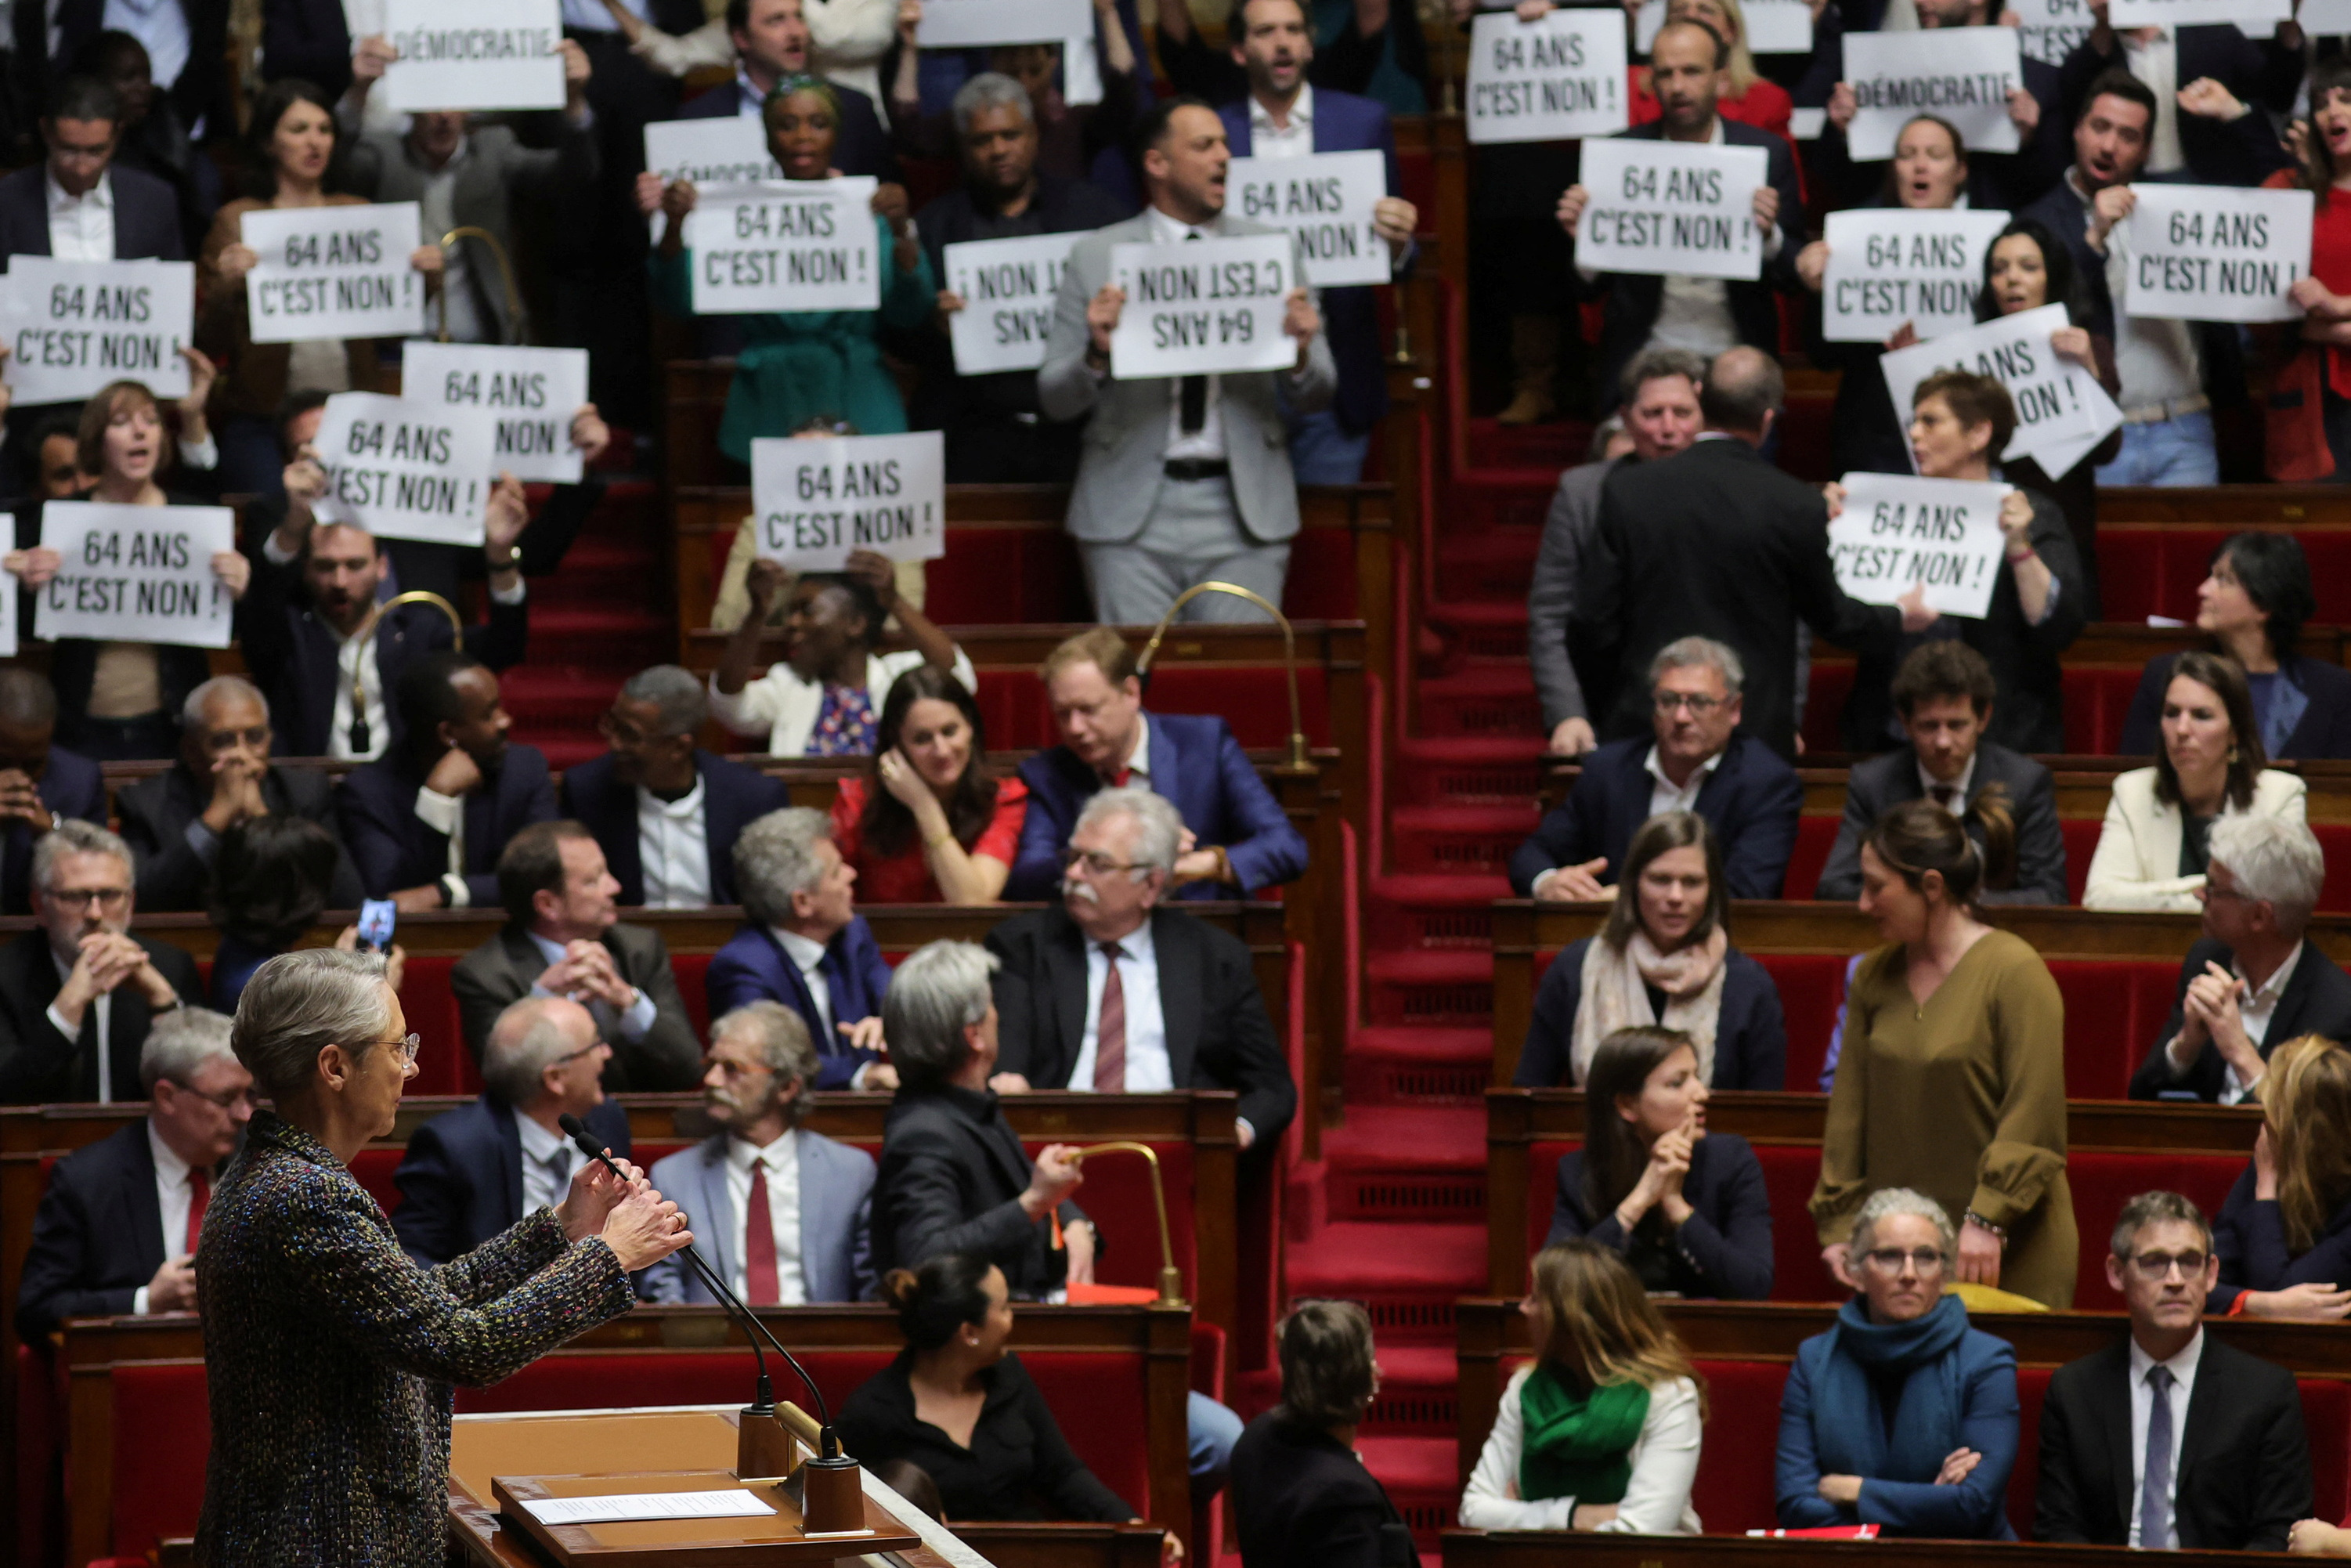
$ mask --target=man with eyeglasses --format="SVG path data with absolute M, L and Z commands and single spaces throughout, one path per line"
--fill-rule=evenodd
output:
M 1648 669 L 1653 737 L 1614 740 L 1587 755 L 1567 801 L 1548 813 L 1511 857 L 1509 874 L 1517 895 L 1558 903 L 1611 899 L 1634 833 L 1648 818 L 1667 810 L 1692 810 L 1708 821 L 1722 848 L 1722 874 L 1731 898 L 1779 898 L 1796 838 L 1803 789 L 1794 770 L 1761 739 L 1741 730 L 1745 673 L 1740 655 L 1725 643 L 1692 635 L 1658 649 Z
M 139 1055 L 139 1073 L 147 1089 L 148 1114 L 57 1163 L 36 1216 L 32 1244 L 25 1261 L 16 1312 L 19 1335 L 36 1343 L 70 1317 L 193 1312 L 197 1303 L 193 1262 L 212 1187 L 240 1140 L 256 1105 L 252 1078 L 230 1050 L 231 1019 L 204 1008 L 185 1008 L 156 1021 Z
M 2179 1194 L 2157 1190 L 2131 1198 L 2116 1219 L 2105 1268 L 2108 1284 L 2123 1295 L 2129 1318 L 2129 1338 L 2056 1370 L 2042 1406 L 2034 1540 L 2152 1549 L 2284 1551 L 2294 1523 L 2314 1512 L 2313 1479 L 2302 1404 L 2294 1375 L 2203 1332 L 2206 1297 L 2219 1277 L 2209 1223 L 2195 1204 Z
M 133 858 L 122 840 L 101 827 L 69 819 L 38 841 L 33 857 L 33 911 L 39 927 L 0 948 L 0 1105 L 73 1102 L 131 1103 L 146 1098 L 140 1074 L 141 1052 L 155 1018 L 204 996 L 194 961 L 183 949 L 136 936 L 128 930 L 134 908 Z
M 480 1059 L 485 1092 L 473 1103 L 434 1118 L 413 1133 L 393 1179 L 402 1197 L 393 1214 L 393 1228 L 404 1250 L 422 1266 L 438 1266 L 503 1233 L 538 1207 L 562 1204 L 576 1166 L 583 1159 L 559 1127 L 564 1114 L 579 1116 L 600 1144 L 624 1161 L 632 1152 L 626 1111 L 605 1094 L 601 1076 L 612 1053 L 586 1007 L 560 997 L 528 996 L 503 1009 L 490 1031 Z
M 107 815 L 106 790 L 99 764 L 53 744 L 58 706 L 54 689 L 41 674 L 20 667 L 0 668 L 0 914 L 18 915 L 29 913 L 33 849 L 38 838 L 69 818 L 103 824 Z

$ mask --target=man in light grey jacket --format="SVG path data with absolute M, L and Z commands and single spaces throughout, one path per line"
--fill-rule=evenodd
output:
M 1299 344 L 1297 361 L 1287 371 L 1125 380 L 1110 376 L 1110 342 L 1124 305 L 1124 292 L 1111 281 L 1111 249 L 1121 242 L 1157 244 L 1279 232 L 1224 213 L 1229 152 L 1223 121 L 1197 99 L 1172 98 L 1157 102 L 1137 131 L 1148 204 L 1141 215 L 1094 232 L 1077 243 L 1063 275 L 1038 385 L 1046 418 L 1067 422 L 1090 415 L 1066 526 L 1080 542 L 1099 619 L 1113 624 L 1155 623 L 1186 587 L 1211 579 L 1239 584 L 1279 604 L 1299 510 L 1282 410 L 1311 414 L 1331 404 L 1337 373 L 1312 289 L 1290 290 L 1282 329 Z M 1255 607 L 1228 595 L 1204 595 L 1186 607 L 1187 621 L 1262 620 Z M 1292 243 L 1292 277 L 1302 276 L 1302 252 Z

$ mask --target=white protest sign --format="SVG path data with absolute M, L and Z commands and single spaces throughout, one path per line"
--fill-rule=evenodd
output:
M 1098 104 L 1102 100 L 1103 91 L 1095 33 L 1090 18 L 1089 30 L 1082 36 L 1062 40 L 1062 97 L 1065 104 L 1073 107 Z
M 2021 144 L 2017 128 L 2008 112 L 2008 94 L 2022 86 L 2021 51 L 2016 29 L 1990 26 L 1883 33 L 1851 33 L 1844 38 L 1845 73 L 1859 107 L 1846 131 L 1850 157 L 1858 162 L 1890 160 L 1902 126 L 1919 114 L 1933 114 L 1953 124 L 1970 153 L 2017 152 Z
M 1998 522 L 2001 503 L 2011 487 L 2002 484 L 1952 481 L 1867 473 L 1847 473 L 1841 481 L 1845 492 L 1841 513 L 1829 525 L 1830 551 L 1838 584 L 1850 597 L 1867 603 L 1891 604 L 1923 584 L 1925 604 L 1943 614 L 1980 619 L 1986 614 L 2002 562 L 2005 543 Z
M 323 520 L 354 524 L 377 536 L 476 546 L 486 540 L 485 516 L 494 469 L 496 420 L 488 413 L 371 393 L 348 392 L 330 396 L 313 444 L 329 485 L 315 510 Z
M 2332 37 L 2351 33 L 2351 0 L 2302 0 L 2294 15 L 2305 33 L 2316 37 Z M 2274 21 L 2267 24 L 2273 34 Z
M 815 439 L 758 438 L 750 443 L 758 557 L 783 562 L 800 570 L 841 570 L 853 549 L 870 549 L 893 560 L 934 559 L 944 555 L 944 437 L 936 431 L 904 434 Z
M 2094 24 L 2085 0 L 2012 0 L 2008 8 L 2019 16 L 2020 47 L 2025 57 L 2061 66 L 2071 51 L 2086 38 Z
M 385 0 L 387 36 L 398 57 L 386 67 L 380 89 L 390 110 L 406 113 L 437 110 L 523 110 L 561 109 L 566 102 L 560 0 Z
M 1530 23 L 1506 12 L 1480 14 L 1474 22 L 1468 77 L 1469 98 L 1468 137 L 1471 142 L 1511 142 L 1607 136 L 1628 126 L 1627 59 L 1622 16 L 1613 9 L 1556 9 Z
M 241 238 L 260 258 L 246 277 L 251 340 L 256 343 L 348 338 L 407 337 L 423 332 L 423 283 L 410 263 L 420 244 L 420 207 L 413 202 L 370 205 L 252 210 L 241 217 Z
M 1812 7 L 1802 0 L 1750 0 L 1741 7 L 1749 49 L 1753 54 L 1809 54 L 1813 47 Z M 1635 50 L 1647 54 L 1666 18 L 1665 0 L 1646 0 L 1635 16 Z
M 1208 239 L 1167 245 L 1127 243 L 1111 246 L 1110 279 L 1124 290 L 1124 303 L 1111 341 L 1112 375 L 1119 380 L 1286 369 L 1297 363 L 1298 343 L 1282 330 L 1288 294 L 1302 281 L 1292 275 L 1292 239 L 1287 233 Z
M 760 120 L 755 116 L 731 115 L 708 119 L 651 122 L 644 127 L 645 167 L 659 175 L 664 186 L 684 178 L 699 187 L 784 180 L 783 171 L 770 157 Z
M 791 181 L 710 187 L 702 191 L 686 222 L 684 241 L 690 254 L 693 309 L 698 314 L 871 310 L 880 306 L 883 255 L 871 206 L 877 181 L 862 176 L 823 181 Z
M 485 410 L 496 418 L 496 437 L 490 473 L 510 473 L 525 482 L 579 483 L 584 463 L 569 434 L 572 418 L 588 400 L 589 355 L 582 350 L 414 342 L 405 348 L 402 391 L 409 401 L 448 408 Z
M 1817 141 L 1826 127 L 1826 110 L 1823 108 L 1800 108 L 1792 109 L 1790 132 L 1795 141 Z
M 1923 340 L 1972 325 L 1986 250 L 2009 220 L 2004 211 L 1866 208 L 1830 213 L 1824 228 L 1829 253 L 1823 289 L 1823 328 L 1826 340 L 1883 343 L 1907 321 Z
M 1284 228 L 1296 236 L 1303 254 L 1304 281 L 1317 287 L 1387 283 L 1392 276 L 1392 252 L 1372 225 L 1375 204 L 1387 195 L 1384 157 L 1378 151 L 1357 151 L 1285 159 L 1236 158 L 1228 167 L 1227 210 L 1250 221 Z
M 2304 313 L 2287 298 L 2293 285 L 2310 272 L 2314 196 L 2306 189 L 2257 190 L 2141 182 L 2131 187 L 2137 198 L 2132 214 L 2118 226 L 2128 272 L 2122 310 L 2135 318 L 2241 322 L 2300 320 Z
M 21 583 L 15 576 L 0 570 L 0 658 L 14 658 L 19 653 L 19 601 Z
M 193 338 L 193 266 L 190 263 L 142 260 L 105 263 L 64 262 L 22 254 L 10 259 L 9 271 L 0 278 L 0 338 L 9 349 L 5 378 L 17 402 L 27 405 L 85 399 L 116 379 L 138 379 L 161 399 L 178 399 L 189 390 L 189 367 L 181 351 Z
M 1090 36 L 1092 13 L 1089 0 L 925 0 L 916 38 L 919 48 L 940 48 L 1061 41 Z
M 2108 19 L 2116 30 L 2149 26 L 2170 26 L 2191 25 L 2283 21 L 2294 16 L 2293 0 L 2113 0 Z
M 946 287 L 962 298 L 965 308 L 949 318 L 949 335 L 957 373 L 973 374 L 1038 369 L 1042 363 L 1062 271 L 1080 234 L 1069 233 L 952 244 L 943 246 Z
M 1888 352 L 1879 360 L 1893 404 L 1906 423 L 1917 383 L 1938 370 L 1960 369 L 1988 375 L 2004 384 L 2014 404 L 2018 425 L 2004 452 L 1993 456 L 2014 459 L 2063 450 L 2086 437 L 2095 444 L 2121 423 L 2120 411 L 2089 370 L 2055 353 L 2052 336 L 2070 324 L 2064 306 L 2051 305 L 1998 319 L 1915 347 Z
M 58 552 L 62 563 L 57 575 L 37 593 L 37 636 L 44 639 L 76 638 L 226 648 L 230 643 L 234 601 L 212 570 L 213 555 L 235 549 L 235 515 L 229 507 L 156 507 L 50 501 L 42 506 L 41 544 Z
M 1760 279 L 1762 265 L 1761 237 L 1752 215 L 1753 194 L 1768 179 L 1768 153 L 1763 148 L 1706 145 L 1643 139 L 1609 138 L 1584 142 L 1580 180 L 1590 195 L 1574 234 L 1578 265 L 1613 273 L 1676 274 L 1747 280 Z

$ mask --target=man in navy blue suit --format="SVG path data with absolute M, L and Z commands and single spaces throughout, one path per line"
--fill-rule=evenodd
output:
M 0 914 L 16 915 L 30 913 L 30 876 L 34 843 L 61 820 L 70 818 L 104 825 L 108 817 L 106 795 L 99 765 L 52 745 L 57 706 L 53 689 L 40 674 L 19 667 L 0 668 Z
M 747 923 L 715 956 L 705 974 L 709 1016 L 716 1019 L 759 999 L 780 1002 L 801 1015 L 820 1057 L 817 1089 L 895 1090 L 898 1074 L 883 1061 L 881 1005 L 893 974 L 865 921 L 854 913 L 855 870 L 841 857 L 825 814 L 809 808 L 789 808 L 765 815 L 746 828 L 735 845 L 734 873 Z
M 1779 899 L 1796 836 L 1804 792 L 1795 771 L 1761 740 L 1741 732 L 1743 670 L 1737 653 L 1724 643 L 1687 636 L 1659 650 L 1650 668 L 1654 737 L 1612 741 L 1587 756 L 1567 802 L 1545 815 L 1535 833 L 1512 854 L 1509 873 L 1517 896 L 1579 903 L 1603 898 L 1618 875 L 1635 829 L 1659 811 L 1687 809 L 1706 819 L 1720 841 L 1728 892 L 1734 898 Z
M 563 812 L 585 824 L 601 846 L 624 906 L 689 908 L 737 903 L 732 863 L 735 841 L 750 821 L 790 804 L 785 783 L 702 749 L 694 743 L 709 713 L 704 682 L 678 665 L 651 667 L 629 678 L 599 724 L 609 753 L 567 769 L 559 790 Z
M 1019 769 L 1030 795 L 1019 847 L 1004 896 L 1014 901 L 1052 898 L 1061 883 L 1065 846 L 1086 800 L 1103 787 L 1142 786 L 1169 800 L 1182 816 L 1186 831 L 1173 881 L 1191 898 L 1232 897 L 1296 879 L 1307 866 L 1308 848 L 1219 716 L 1145 714 L 1133 652 L 1115 631 L 1100 626 L 1063 642 L 1046 660 L 1042 673 L 1061 745 L 1030 758 Z
M 726 20 L 738 62 L 735 78 L 706 90 L 683 106 L 679 118 L 692 120 L 759 115 L 766 97 L 780 77 L 810 72 L 810 35 L 800 0 L 729 0 Z M 873 176 L 893 182 L 899 177 L 895 160 L 872 99 L 862 92 L 833 81 L 831 88 L 841 102 L 841 115 L 834 153 L 834 164 L 843 174 Z M 649 214 L 659 206 L 659 176 L 653 175 L 653 206 L 645 207 L 646 175 L 639 176 L 639 203 Z
M 486 1090 L 474 1103 L 435 1117 L 414 1131 L 393 1178 L 402 1196 L 392 1219 L 402 1247 L 421 1266 L 438 1266 L 501 1234 L 542 1206 L 561 1208 L 579 1166 L 585 1160 L 560 1129 L 559 1117 L 575 1114 L 619 1162 L 632 1154 L 626 1112 L 604 1094 L 600 1075 L 611 1053 L 586 1007 L 559 997 L 527 997 L 505 1009 L 490 1033 L 481 1067 Z

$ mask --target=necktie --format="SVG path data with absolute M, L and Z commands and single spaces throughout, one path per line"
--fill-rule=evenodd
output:
M 2151 1396 L 2147 1434 L 2140 1510 L 2139 1544 L 2145 1549 L 2164 1549 L 2170 1545 L 2171 1473 L 2173 1417 L 2168 1394 L 2174 1378 L 2167 1367 L 2157 1364 L 2145 1375 Z
M 203 1222 L 209 1200 L 210 1181 L 208 1174 L 200 1168 L 192 1168 L 189 1174 L 191 1198 L 184 1239 L 184 1252 L 192 1256 L 197 1249 Z
M 559 1147 L 546 1157 L 545 1164 L 552 1179 L 552 1205 L 559 1206 L 565 1201 L 570 1176 L 570 1154 L 569 1149 Z
M 1123 956 L 1123 946 L 1114 942 L 1101 945 L 1108 963 L 1098 1019 L 1097 1055 L 1093 1076 L 1094 1092 L 1120 1092 L 1125 1090 L 1126 1034 L 1125 1004 L 1118 959 Z
M 751 1167 L 749 1190 L 746 1207 L 746 1294 L 750 1304 L 777 1304 L 780 1297 L 778 1265 L 763 1162 L 755 1160 Z
M 1132 768 L 1126 766 L 1121 766 L 1116 768 L 1103 771 L 1100 776 L 1106 787 L 1115 789 L 1127 787 L 1132 776 Z
M 1180 406 L 1180 429 L 1184 435 L 1196 434 L 1202 428 L 1205 421 L 1207 390 L 1207 377 L 1203 375 L 1192 375 L 1182 378 L 1179 388 Z M 1186 234 L 1186 243 L 1199 240 L 1201 236 L 1196 230 Z
M 1955 787 L 1947 785 L 1937 785 L 1930 791 L 1936 804 L 1948 811 L 1954 810 L 1954 801 L 1958 792 Z

